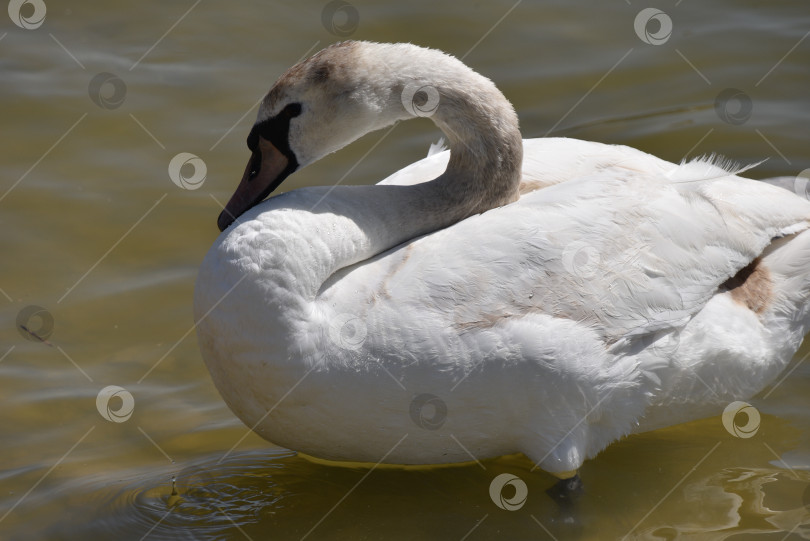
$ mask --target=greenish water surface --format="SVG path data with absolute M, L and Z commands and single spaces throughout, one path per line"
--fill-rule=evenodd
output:
M 0 288 L 0 539 L 622 539 L 809 539 L 810 530 L 810 369 L 800 350 L 785 380 L 750 401 L 763 415 L 755 438 L 732 438 L 717 417 L 625 439 L 586 464 L 581 473 L 587 487 L 574 524 L 565 524 L 545 491 L 554 481 L 520 456 L 444 468 L 336 467 L 315 462 L 267 443 L 249 432 L 228 410 L 211 383 L 194 339 L 191 299 L 197 267 L 216 236 L 215 218 L 237 184 L 248 156 L 244 143 L 259 100 L 278 75 L 300 58 L 342 38 L 409 42 L 444 49 L 493 80 L 517 108 L 524 137 L 563 136 L 630 145 L 672 161 L 716 151 L 743 164 L 766 159 L 750 176 L 796 175 L 810 167 L 810 4 L 804 1 L 753 2 L 523 1 L 343 3 L 186 0 L 128 3 L 34 0 L 9 3 L 11 15 L 0 14 L 0 93 L 4 139 L 0 151 L 0 219 L 3 251 Z M 371 184 L 423 156 L 440 132 L 427 120 L 400 124 L 384 141 L 378 132 L 288 179 L 284 189 L 333 183 L 354 167 L 346 183 Z M 508 471 L 528 484 L 528 502 L 516 512 L 497 508 L 487 492 L 493 477 Z M 205 179 L 189 189 L 173 184 L 167 168 L 179 153 L 191 153 L 206 165 Z M 104 419 L 96 405 L 100 390 L 110 386 L 112 413 L 134 403 L 131 417 Z M 652 6 L 664 15 L 636 25 L 638 14 Z M 20 318 L 48 341 L 42 343 L 19 329 Z

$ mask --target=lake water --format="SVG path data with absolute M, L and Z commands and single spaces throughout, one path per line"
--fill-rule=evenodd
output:
M 10 16 L 0 15 L 0 93 L 3 121 L 0 169 L 0 218 L 4 252 L 0 269 L 0 539 L 619 539 L 810 539 L 810 367 L 800 350 L 785 380 L 750 401 L 762 416 L 754 438 L 733 438 L 717 417 L 625 439 L 586 464 L 580 471 L 586 488 L 573 524 L 567 524 L 544 492 L 554 481 L 521 456 L 443 468 L 339 467 L 318 463 L 267 443 L 251 433 L 229 412 L 211 383 L 195 342 L 191 304 L 196 269 L 217 234 L 216 217 L 239 179 L 248 156 L 244 141 L 254 119 L 256 103 L 282 71 L 304 56 L 343 38 L 409 42 L 444 49 L 495 81 L 517 109 L 525 138 L 560 135 L 634 146 L 672 161 L 716 151 L 744 164 L 766 159 L 750 176 L 796 175 L 810 167 L 810 4 L 796 1 L 642 2 L 504 1 L 443 3 L 423 0 L 391 3 L 144 1 L 122 8 L 106 1 L 9 1 Z M 439 132 L 428 120 L 401 124 L 381 142 L 378 132 L 288 179 L 284 188 L 333 183 L 368 152 L 345 183 L 370 184 L 424 155 Z M 490 482 L 500 473 L 512 473 L 528 485 L 527 503 L 516 511 L 501 510 L 489 496 Z M 167 170 L 181 152 L 185 162 L 186 189 L 173 183 Z

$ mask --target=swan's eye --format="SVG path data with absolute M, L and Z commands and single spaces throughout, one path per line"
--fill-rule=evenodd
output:
M 300 115 L 302 110 L 302 107 L 300 103 L 292 103 L 287 105 L 282 112 L 287 118 L 292 118 L 296 117 Z

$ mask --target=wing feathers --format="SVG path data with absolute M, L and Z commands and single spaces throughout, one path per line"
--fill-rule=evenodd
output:
M 560 139 L 526 141 L 525 177 L 558 183 L 526 194 L 516 203 L 486 212 L 411 242 L 406 262 L 399 248 L 347 274 L 345 292 L 386 290 L 392 302 L 376 305 L 380 310 L 391 309 L 388 321 L 418 317 L 454 332 L 474 332 L 533 314 L 543 314 L 582 323 L 599 335 L 606 344 L 621 345 L 635 337 L 681 328 L 715 295 L 722 284 L 764 251 L 774 238 L 808 229 L 810 202 L 780 188 L 733 175 L 745 170 L 713 156 L 678 165 L 673 165 L 633 149 Z M 438 154 L 429 158 L 431 172 L 440 165 Z M 566 163 L 579 175 L 565 179 Z M 401 176 L 396 183 L 409 183 L 409 179 Z

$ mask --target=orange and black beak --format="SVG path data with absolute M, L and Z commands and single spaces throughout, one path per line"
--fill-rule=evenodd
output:
M 299 167 L 296 157 L 289 147 L 289 120 L 300 113 L 300 104 L 290 104 L 277 116 L 254 126 L 248 138 L 248 146 L 252 153 L 241 180 L 236 190 L 219 216 L 217 222 L 219 230 L 223 231 L 245 212 L 262 201 L 271 193 L 291 174 Z

